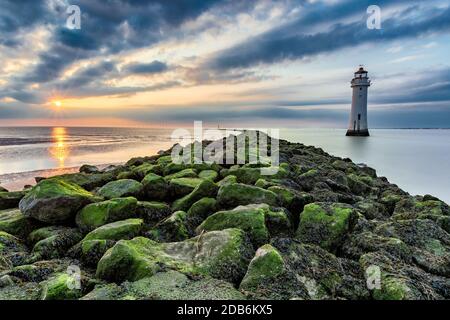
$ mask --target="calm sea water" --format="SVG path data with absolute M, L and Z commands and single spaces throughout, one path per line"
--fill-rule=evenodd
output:
M 27 183 L 33 183 L 33 176 L 46 176 L 57 173 L 75 171 L 78 166 L 87 163 L 96 165 L 123 162 L 134 156 L 152 155 L 163 149 L 169 148 L 173 143 L 170 138 L 173 129 L 97 128 L 0 128 L 0 183 L 12 189 L 20 188 Z M 283 129 L 280 134 L 281 138 L 323 148 L 328 153 L 342 157 L 348 157 L 358 163 L 365 163 L 377 169 L 378 174 L 385 176 L 391 181 L 412 194 L 432 194 L 450 203 L 450 130 L 389 130 L 385 129 L 371 130 L 371 136 L 366 138 L 360 137 L 345 137 L 345 130 L 337 129 Z M 37 170 L 39 172 L 24 173 Z

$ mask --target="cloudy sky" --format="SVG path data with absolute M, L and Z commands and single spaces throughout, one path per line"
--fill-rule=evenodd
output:
M 346 127 L 351 97 L 350 79 L 360 63 L 366 67 L 373 82 L 369 95 L 369 126 L 374 127 L 450 127 L 450 0 L 279 0 L 234 1 L 230 0 L 77 0 L 0 0 L 0 125 L 44 125 L 167 126 L 201 120 L 212 125 L 234 126 L 251 125 L 282 127 Z M 81 10 L 81 30 L 70 30 L 66 25 L 68 5 L 78 5 Z M 367 29 L 368 5 L 378 5 L 381 9 L 381 30 Z

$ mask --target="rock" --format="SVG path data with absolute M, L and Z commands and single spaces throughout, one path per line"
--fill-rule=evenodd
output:
M 217 201 L 213 198 L 202 198 L 193 204 L 187 213 L 186 218 L 186 224 L 189 232 L 192 234 L 196 227 L 200 225 L 206 218 L 216 212 L 216 205 Z
M 71 255 L 76 256 L 80 258 L 84 265 L 95 268 L 102 257 L 106 252 L 109 249 L 117 242 L 113 240 L 87 240 L 78 244 L 71 248 Z
M 189 235 L 186 226 L 186 212 L 182 211 L 176 211 L 168 217 L 162 221 L 155 225 L 155 227 L 150 230 L 148 234 L 148 237 L 156 241 L 161 242 L 169 242 L 182 241 L 187 239 Z
M 146 300 L 150 299 L 155 300 L 241 300 L 245 297 L 231 285 L 227 282 L 208 277 L 203 277 L 194 280 L 179 272 L 176 271 L 158 272 L 154 276 L 144 278 L 135 282 L 125 282 L 119 286 L 115 284 L 99 285 L 92 291 L 80 300 Z
M 0 300 L 39 300 L 40 296 L 41 289 L 37 283 L 19 283 L 12 286 L 7 286 L 3 288 L 0 288 Z
M 345 238 L 346 234 L 350 231 L 352 226 L 356 222 L 357 214 L 351 206 L 345 204 L 333 203 L 314 203 L 306 205 L 300 216 L 300 221 L 296 237 L 303 242 L 316 244 L 327 250 L 334 251 L 338 248 Z
M 37 223 L 26 217 L 21 213 L 19 209 L 11 209 L 5 210 L 0 211 L 0 230 L 21 238 L 26 238 L 31 231 L 35 228 Z
M 46 259 L 50 259 L 61 258 L 66 256 L 68 249 L 77 243 L 82 239 L 82 235 L 78 229 L 62 227 L 47 227 L 45 228 L 39 229 L 32 232 L 29 237 L 32 240 L 37 240 L 33 247 L 31 260 L 34 261 Z
M 160 176 L 153 173 L 148 173 L 142 181 L 143 189 L 143 194 L 147 199 L 158 200 L 164 200 L 168 195 L 169 190 L 169 186 L 163 177 Z
M 212 170 L 202 170 L 198 175 L 199 178 L 210 180 L 214 182 L 218 177 L 218 173 L 216 171 Z
M 253 255 L 253 250 L 251 246 L 246 240 L 245 234 L 240 229 L 226 229 L 228 230 L 208 232 L 196 237 L 182 242 L 168 243 L 157 243 L 146 238 L 138 237 L 131 240 L 121 240 L 108 250 L 99 262 L 97 268 L 97 276 L 102 279 L 118 282 L 126 280 L 134 281 L 151 276 L 162 270 L 171 269 L 190 274 L 203 274 L 234 283 L 238 283 L 244 275 L 248 263 Z
M 50 260 L 38 261 L 32 264 L 21 265 L 12 268 L 7 274 L 15 279 L 17 279 L 21 282 L 41 282 L 47 279 L 56 273 L 67 272 L 67 268 L 74 262 L 68 259 L 54 259 Z
M 143 186 L 140 182 L 130 179 L 121 179 L 123 180 L 118 180 L 110 182 L 105 185 L 98 190 L 97 194 L 107 199 L 126 197 L 130 196 L 138 198 L 141 196 L 142 192 Z
M 132 173 L 138 180 L 142 180 L 147 175 L 151 173 L 159 175 L 160 174 L 162 174 L 162 169 L 160 165 L 158 165 L 147 163 L 145 163 L 132 169 Z
M 96 188 L 100 187 L 113 180 L 115 177 L 114 173 L 110 172 L 104 173 L 92 173 L 94 174 L 80 173 L 66 174 L 49 178 L 47 180 L 58 180 L 66 182 L 71 184 L 75 184 L 85 189 L 90 191 Z
M 10 234 L 0 230 L 0 272 L 11 269 L 13 267 L 24 263 L 27 258 L 28 254 L 27 249 L 23 243 L 17 238 Z
M 274 174 L 272 175 L 264 175 L 259 167 L 255 168 L 249 167 L 236 167 L 228 169 L 223 169 L 220 174 L 224 177 L 232 175 L 236 176 L 239 182 L 247 184 L 255 184 L 256 181 L 262 177 L 273 179 L 281 179 L 287 177 L 287 170 L 280 166 L 281 167 L 264 168 L 268 170 L 273 168 Z
M 203 179 L 197 178 L 174 178 L 170 180 L 169 187 L 169 192 L 172 198 L 177 198 L 185 196 L 193 191 L 197 186 L 203 182 Z
M 80 209 L 86 205 L 97 200 L 92 194 L 77 185 L 54 179 L 47 179 L 42 181 L 32 188 L 20 202 L 19 207 L 21 211 L 25 216 L 30 217 L 45 223 L 54 224 L 66 223 L 72 220 Z
M 265 203 L 272 206 L 277 206 L 277 195 L 270 191 L 257 187 L 239 183 L 237 184 L 233 184 L 227 185 L 220 187 L 219 191 L 217 196 L 218 206 L 225 208 L 233 208 L 241 205 L 254 204 Z
M 282 256 L 288 271 L 292 273 L 291 279 L 295 279 L 299 281 L 301 285 L 296 285 L 299 297 L 309 299 L 338 299 L 365 300 L 369 298 L 370 294 L 366 286 L 366 281 L 363 274 L 360 270 L 358 264 L 352 267 L 352 262 L 348 260 L 339 258 L 319 247 L 320 246 L 299 243 L 292 239 L 280 238 L 272 243 Z M 301 287 L 306 289 L 306 296 L 302 295 Z M 285 285 L 289 284 L 289 281 L 285 281 Z
M 76 286 L 78 280 L 73 276 L 66 273 L 60 273 L 45 281 L 40 283 L 41 288 L 42 286 L 41 300 L 74 300 L 80 298 L 82 295 L 81 289 Z
M 309 203 L 313 203 L 313 198 L 310 194 L 306 193 L 299 192 L 289 188 L 280 186 L 272 186 L 267 189 L 273 192 L 278 195 L 278 200 L 281 205 L 286 208 L 292 213 L 299 212 L 303 211 L 304 206 Z M 293 222 L 296 226 L 298 223 L 298 217 L 295 217 Z
M 266 244 L 259 248 L 256 252 L 254 257 L 249 264 L 247 272 L 239 287 L 241 290 L 250 291 L 257 291 L 261 284 L 276 281 L 278 276 L 284 272 L 285 268 L 283 258 L 277 250 L 269 244 Z
M 5 193 L 9 192 L 7 189 L 1 186 L 0 187 L 0 193 L 3 192 L 7 192 Z
M 229 175 L 227 176 L 218 182 L 217 183 L 217 184 L 219 187 L 224 186 L 229 184 L 233 184 L 238 182 L 237 179 L 237 177 L 233 175 Z
M 375 201 L 367 199 L 358 202 L 353 206 L 368 219 L 371 220 L 376 219 L 380 220 L 384 220 L 388 219 L 390 215 L 389 214 L 386 209 L 383 205 Z
M 139 217 L 143 219 L 147 225 L 152 226 L 161 221 L 170 215 L 172 211 L 171 210 L 169 205 L 165 203 L 153 201 L 149 202 L 143 201 L 139 201 L 137 205 L 137 213 Z
M 246 232 L 254 246 L 257 247 L 268 242 L 269 236 L 269 231 L 266 225 L 266 220 L 270 220 L 274 215 L 285 214 L 271 211 L 268 205 L 261 204 L 256 205 L 239 206 L 232 210 L 226 211 L 220 211 L 213 214 L 200 224 L 196 230 L 197 234 L 199 234 L 205 231 L 221 230 L 231 228 L 239 228 Z M 276 224 L 273 220 L 271 226 L 276 226 Z M 288 220 L 286 216 L 284 216 L 286 221 Z
M 133 197 L 128 197 L 126 198 L 118 198 L 86 205 L 76 216 L 76 225 L 84 232 L 89 232 L 105 224 L 129 218 L 137 217 L 137 200 Z
M 20 200 L 25 196 L 26 192 L 24 191 L 16 191 L 14 192 L 0 192 L 0 210 L 9 209 L 18 207 Z
M 14 285 L 14 280 L 8 275 L 2 275 L 4 276 L 0 276 L 0 288 L 2 288 Z M 0 294 L 0 298 L 1 300 L 1 296 Z
M 187 168 L 189 169 L 185 169 L 170 175 L 165 176 L 164 179 L 167 181 L 169 181 L 173 179 L 184 178 L 197 178 L 198 176 L 196 172 L 191 168 Z
M 82 173 L 90 174 L 95 173 L 99 173 L 99 171 L 98 167 L 92 165 L 84 164 L 79 168 L 79 172 Z
M 92 231 L 85 236 L 82 242 L 92 240 L 113 240 L 117 241 L 123 239 L 131 239 L 139 235 L 143 227 L 143 219 L 125 219 L 127 220 L 118 221 L 107 224 L 100 227 Z
M 173 204 L 172 209 L 175 211 L 187 211 L 194 203 L 202 198 L 207 197 L 215 197 L 217 193 L 218 188 L 216 184 L 211 181 L 207 180 L 203 180 L 192 192 L 180 199 L 176 200 Z

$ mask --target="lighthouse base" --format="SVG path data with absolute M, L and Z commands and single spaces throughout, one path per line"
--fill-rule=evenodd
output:
M 364 130 L 348 130 L 346 134 L 346 136 L 370 136 L 368 128 Z

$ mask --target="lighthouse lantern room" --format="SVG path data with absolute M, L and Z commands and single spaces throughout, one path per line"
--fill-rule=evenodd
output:
M 369 136 L 368 126 L 367 119 L 367 107 L 368 87 L 372 84 L 368 77 L 368 72 L 361 66 L 357 72 L 355 72 L 354 77 L 351 82 L 351 87 L 353 88 L 353 92 L 351 110 L 350 119 L 348 128 L 346 136 Z

